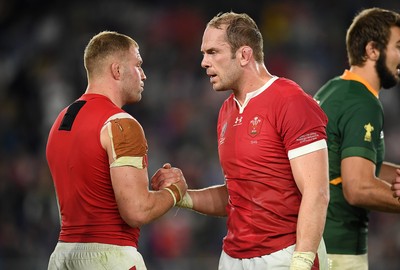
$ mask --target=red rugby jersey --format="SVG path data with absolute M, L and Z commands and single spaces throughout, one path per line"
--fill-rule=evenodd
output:
M 240 108 L 233 95 L 227 98 L 221 107 L 218 120 L 218 146 L 220 161 L 227 185 L 229 194 L 227 227 L 228 231 L 223 243 L 223 249 L 230 256 L 236 258 L 249 258 L 266 255 L 296 243 L 296 227 L 301 196 L 293 177 L 288 156 L 295 157 L 315 150 L 315 144 L 321 143 L 326 137 L 325 129 L 327 122 L 327 118 L 316 102 L 295 83 L 287 79 L 275 77 L 260 89 L 248 95 L 245 104 Z M 300 153 L 292 151 L 302 147 Z
M 104 123 L 113 115 L 124 111 L 116 106 L 106 96 L 95 94 L 85 94 L 76 103 L 75 108 L 70 110 L 69 116 L 63 120 L 68 108 L 64 109 L 59 115 L 50 131 L 46 152 L 48 163 L 53 179 L 59 203 L 61 219 L 61 229 L 59 240 L 66 242 L 93 242 L 137 247 L 140 230 L 129 226 L 120 216 L 114 194 L 110 177 L 109 161 L 106 152 L 101 146 L 100 133 Z M 74 114 L 74 110 L 79 110 L 71 124 L 71 118 Z

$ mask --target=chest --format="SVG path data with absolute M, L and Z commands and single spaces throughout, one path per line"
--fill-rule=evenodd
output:
M 261 157 L 268 155 L 284 154 L 285 150 L 283 144 L 282 137 L 276 124 L 272 112 L 268 111 L 268 108 L 262 107 L 253 107 L 249 106 L 241 114 L 237 108 L 230 108 L 222 111 L 219 118 L 218 139 L 218 147 L 221 159 L 244 158 L 257 160 Z

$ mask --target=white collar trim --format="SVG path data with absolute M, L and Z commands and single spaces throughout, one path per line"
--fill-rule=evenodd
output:
M 242 106 L 238 101 L 235 96 L 234 99 L 237 104 L 239 108 L 239 112 L 240 114 L 243 113 L 244 110 L 247 105 L 251 99 L 257 96 L 266 90 L 272 83 L 278 79 L 278 77 L 277 76 L 273 76 L 271 79 L 266 82 L 263 86 L 256 90 L 248 93 L 247 92 L 245 100 Z

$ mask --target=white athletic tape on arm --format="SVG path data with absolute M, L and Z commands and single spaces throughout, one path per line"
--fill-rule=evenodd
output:
M 166 190 L 170 193 L 172 197 L 174 202 L 173 206 L 175 206 L 177 201 L 175 196 L 173 192 L 170 188 L 167 187 L 162 190 Z
M 315 255 L 315 253 L 311 252 L 301 252 L 295 251 L 293 254 L 291 263 L 290 270 L 310 270 L 312 267 L 314 263 Z
M 186 192 L 183 197 L 177 204 L 178 207 L 184 208 L 193 209 L 193 203 L 192 199 L 188 193 Z

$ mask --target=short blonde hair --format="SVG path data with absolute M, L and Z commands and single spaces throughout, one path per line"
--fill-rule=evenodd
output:
M 112 31 L 103 31 L 92 37 L 92 38 L 87 45 L 84 52 L 84 65 L 87 72 L 88 76 L 95 73 L 102 68 L 101 64 L 103 60 L 110 56 L 116 55 L 121 57 L 128 53 L 131 47 L 135 47 L 139 48 L 138 43 L 129 36 Z

